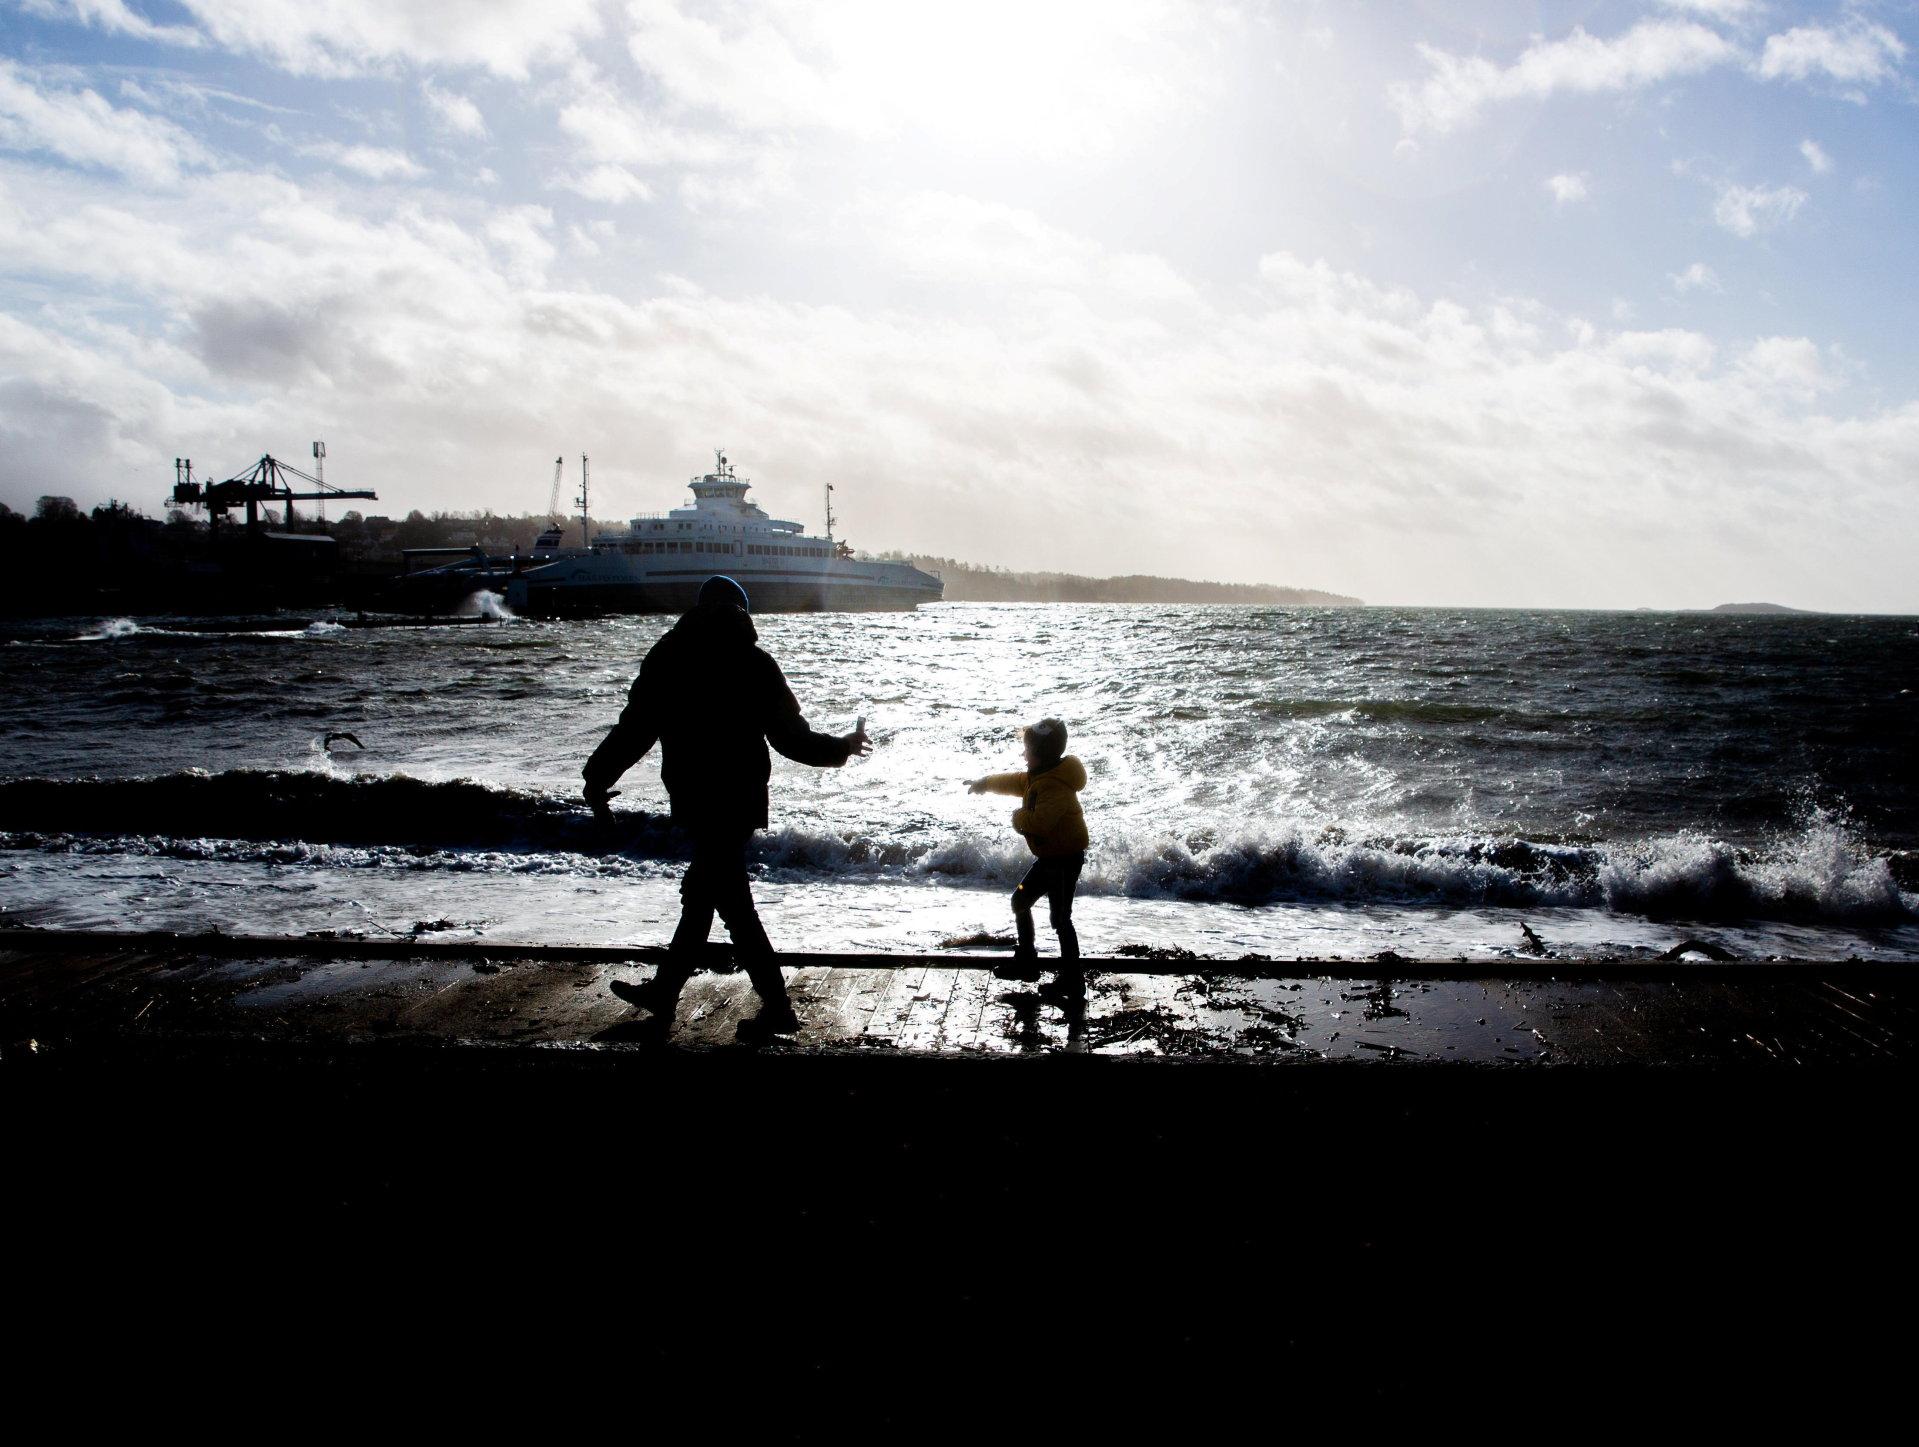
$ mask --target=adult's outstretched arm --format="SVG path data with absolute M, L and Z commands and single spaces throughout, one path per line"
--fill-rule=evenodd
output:
M 657 717 L 651 705 L 652 692 L 642 671 L 629 688 L 628 702 L 619 719 L 581 769 L 587 798 L 604 797 L 622 774 L 640 760 L 657 742 L 659 732 Z
M 781 754 L 797 762 L 817 767 L 841 767 L 851 755 L 852 746 L 847 739 L 814 731 L 806 722 L 799 705 L 776 661 L 763 653 L 765 673 L 762 683 L 763 729 L 768 742 Z

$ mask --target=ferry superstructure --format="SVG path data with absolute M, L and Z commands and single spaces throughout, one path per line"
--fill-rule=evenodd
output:
M 599 531 L 585 548 L 562 549 L 557 526 L 540 537 L 530 558 L 514 558 L 503 585 L 508 608 L 533 615 L 678 612 L 691 606 L 703 581 L 717 572 L 733 576 L 746 588 L 755 612 L 904 610 L 942 598 L 942 580 L 907 564 L 859 559 L 845 543 L 832 537 L 830 487 L 826 536 L 808 535 L 801 523 L 773 518 L 746 497 L 751 482 L 739 476 L 723 451 L 717 451 L 715 469 L 689 480 L 694 505 L 630 519 L 625 532 Z

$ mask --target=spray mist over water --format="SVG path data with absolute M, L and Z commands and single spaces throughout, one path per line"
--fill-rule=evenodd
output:
M 498 621 L 515 621 L 516 616 L 506 605 L 503 595 L 484 589 L 476 591 L 463 600 L 455 615 L 464 618 L 480 618 Z

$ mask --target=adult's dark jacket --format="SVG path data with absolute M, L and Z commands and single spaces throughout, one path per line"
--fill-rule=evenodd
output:
M 692 608 L 649 650 L 618 722 L 588 760 L 582 771 L 588 792 L 606 790 L 659 741 L 662 748 L 662 773 L 675 822 L 694 830 L 750 831 L 768 825 L 769 742 L 785 756 L 812 766 L 839 767 L 850 755 L 845 740 L 811 730 L 777 662 L 759 646 L 750 616 L 737 606 L 721 603 Z

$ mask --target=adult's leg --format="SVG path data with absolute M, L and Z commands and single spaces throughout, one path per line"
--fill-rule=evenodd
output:
M 700 866 L 705 896 L 727 927 L 737 958 L 765 1003 L 784 1003 L 788 997 L 771 942 L 757 913 L 750 889 L 745 854 L 750 833 L 711 834 L 696 842 L 695 865 Z
M 680 886 L 682 913 L 669 947 L 669 958 L 661 967 L 655 979 L 671 982 L 676 991 L 698 970 L 702 954 L 709 937 L 715 913 L 713 893 L 713 862 L 704 848 L 702 837 L 696 834 L 693 840 L 693 852 Z
M 703 859 L 697 835 L 691 860 L 681 882 L 682 912 L 665 959 L 658 967 L 652 979 L 639 984 L 617 981 L 609 983 L 610 992 L 628 1003 L 651 1012 L 662 1026 L 669 1029 L 679 997 L 699 965 L 715 912 L 709 889 L 711 868 Z

